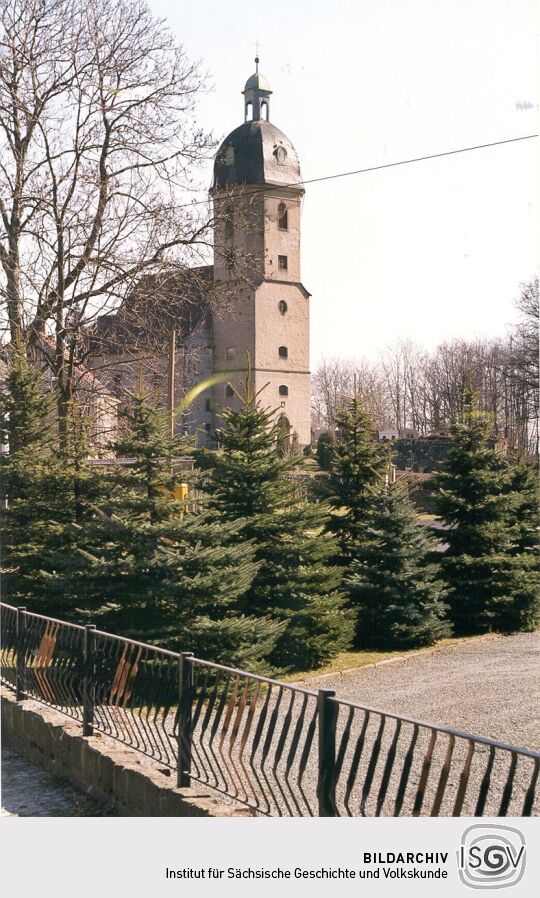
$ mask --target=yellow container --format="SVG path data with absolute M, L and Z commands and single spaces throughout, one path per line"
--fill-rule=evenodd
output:
M 186 483 L 179 483 L 181 484 L 176 484 L 173 490 L 173 498 L 176 500 L 183 500 L 187 499 L 189 493 L 188 484 Z

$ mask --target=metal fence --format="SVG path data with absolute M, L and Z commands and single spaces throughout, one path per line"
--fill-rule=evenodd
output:
M 197 782 L 253 809 L 256 814 L 272 816 L 530 816 L 538 810 L 539 753 L 339 699 L 329 690 L 312 691 L 196 658 L 190 653 L 175 653 L 100 631 L 91 626 L 81 627 L 0 603 L 0 671 L 2 683 L 14 691 L 18 700 L 31 697 L 80 722 L 85 736 L 100 731 L 176 772 L 179 787 Z

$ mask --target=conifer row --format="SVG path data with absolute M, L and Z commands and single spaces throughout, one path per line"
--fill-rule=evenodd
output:
M 437 477 L 438 507 L 444 530 L 434 533 L 420 520 L 401 483 L 392 483 L 390 455 L 374 438 L 372 421 L 356 395 L 341 410 L 329 451 L 325 501 L 310 502 L 295 485 L 294 475 L 303 465 L 297 453 L 286 454 L 274 410 L 264 408 L 262 397 L 254 392 L 248 375 L 236 409 L 224 409 L 220 451 L 198 452 L 199 473 L 177 469 L 174 459 L 194 452 L 188 437 L 171 437 L 168 420 L 143 388 L 127 398 L 121 411 L 121 434 L 112 447 L 116 455 L 133 460 L 127 465 L 94 466 L 88 462 L 87 420 L 75 403 L 70 410 L 62 450 L 56 434 L 53 396 L 45 388 L 42 376 L 23 350 L 13 348 L 0 409 L 10 451 L 2 456 L 3 591 L 6 601 L 54 616 L 97 623 L 100 628 L 255 671 L 305 670 L 319 667 L 347 647 L 389 649 L 431 645 L 446 635 L 534 629 L 538 619 L 537 493 L 534 473 L 529 465 L 509 460 L 489 444 L 489 423 L 475 411 L 473 396 L 466 397 L 463 414 L 453 429 L 454 444 L 445 470 Z M 189 477 L 203 494 L 196 511 L 175 495 L 177 485 Z

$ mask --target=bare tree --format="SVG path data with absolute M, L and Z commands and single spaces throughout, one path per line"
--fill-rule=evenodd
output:
M 356 382 L 358 392 L 365 397 L 380 429 L 392 428 L 400 431 L 410 428 L 420 435 L 444 434 L 462 409 L 466 385 L 471 384 L 481 410 L 489 414 L 494 438 L 504 440 L 509 449 L 534 454 L 538 454 L 538 280 L 523 285 L 518 305 L 522 318 L 509 337 L 495 339 L 456 339 L 443 342 L 429 353 L 409 340 L 402 340 L 385 349 L 378 364 L 335 359 L 323 361 L 313 377 L 314 411 L 316 426 L 331 427 L 335 412 L 346 397 L 351 395 Z
M 538 276 L 521 285 L 521 293 L 515 304 L 520 314 L 520 319 L 509 341 L 506 375 L 510 388 L 509 405 L 515 419 L 514 423 L 520 435 L 519 443 L 523 449 L 539 454 L 539 424 L 540 414 L 539 389 L 539 280 Z
M 520 314 L 520 320 L 515 330 L 513 345 L 514 353 L 513 361 L 519 370 L 517 375 L 522 379 L 526 388 L 534 391 L 538 389 L 539 372 L 538 333 L 539 327 L 539 277 L 535 278 L 529 282 L 523 284 L 520 295 L 516 302 L 516 306 Z
M 201 260 L 209 242 L 210 224 L 207 207 L 185 202 L 195 186 L 193 168 L 207 157 L 213 142 L 194 123 L 194 104 L 204 84 L 198 65 L 191 63 L 163 23 L 154 19 L 145 3 L 138 0 L 96 0 L 89 4 L 79 0 L 0 0 L 1 27 L 0 48 L 0 259 L 3 275 L 0 287 L 5 326 L 11 339 L 23 337 L 31 344 L 51 336 L 55 345 L 50 360 L 60 399 L 60 412 L 72 393 L 81 337 L 99 313 L 118 307 L 133 290 L 141 276 L 182 270 Z
M 326 428 L 333 431 L 337 412 L 342 406 L 344 401 L 355 393 L 363 398 L 366 406 L 380 427 L 388 426 L 391 420 L 384 379 L 381 371 L 377 365 L 365 359 L 351 361 L 341 359 L 332 358 L 323 360 L 312 376 L 312 404 L 314 425 L 316 429 Z

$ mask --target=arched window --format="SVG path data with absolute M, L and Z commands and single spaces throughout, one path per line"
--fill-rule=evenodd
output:
M 286 359 L 288 358 L 288 348 L 285 346 L 280 346 L 278 349 L 278 354 L 279 358 Z
M 236 352 L 234 347 L 228 347 L 226 350 L 226 360 L 234 360 L 236 356 Z
M 246 104 L 246 121 L 252 120 L 253 118 L 253 104 L 251 101 Z
M 280 385 L 279 388 L 279 395 L 284 397 L 288 396 L 289 393 L 288 386 L 284 385 Z
M 260 104 L 261 119 L 262 119 L 264 114 L 264 118 L 267 122 L 269 119 L 269 106 L 267 101 L 266 100 L 262 100 Z
M 278 207 L 278 228 L 281 230 L 288 230 L 288 212 L 285 203 L 281 202 Z
M 234 394 L 234 390 L 230 383 L 225 386 L 225 396 L 228 397 L 232 397 Z
M 277 446 L 278 452 L 281 457 L 287 456 L 290 450 L 291 436 L 291 426 L 287 417 L 283 413 L 279 418 L 277 422 L 278 427 L 277 432 Z
M 280 300 L 278 304 L 278 308 L 279 312 L 283 315 L 287 312 L 287 308 L 288 308 L 287 304 L 284 300 Z

